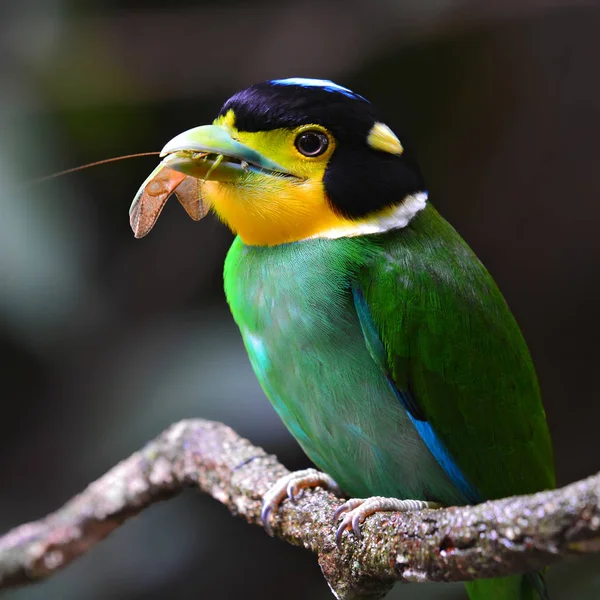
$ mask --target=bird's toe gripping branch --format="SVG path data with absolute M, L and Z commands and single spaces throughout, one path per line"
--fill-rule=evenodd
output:
M 341 490 L 336 482 L 328 475 L 315 469 L 311 468 L 290 473 L 277 481 L 264 496 L 261 512 L 261 518 L 265 529 L 269 535 L 273 536 L 273 532 L 271 524 L 271 517 L 277 510 L 282 501 L 287 497 L 294 503 L 303 489 L 319 487 L 323 488 L 337 495 L 341 495 Z
M 379 512 L 403 512 L 419 510 L 441 508 L 439 503 L 417 500 L 403 500 L 395 498 L 377 496 L 364 499 L 355 498 L 347 501 L 336 510 L 333 517 L 336 522 L 343 514 L 344 516 L 336 531 L 336 544 L 340 547 L 343 534 L 346 530 L 352 530 L 357 539 L 361 539 L 360 527 L 367 517 Z M 291 473 L 279 479 L 264 496 L 261 511 L 261 518 L 264 527 L 268 534 L 273 536 L 271 521 L 272 516 L 276 513 L 281 503 L 287 498 L 294 503 L 303 489 L 321 487 L 340 497 L 343 493 L 336 482 L 328 475 L 315 469 L 307 469 Z
M 378 512 L 403 512 L 427 509 L 440 508 L 439 503 L 417 500 L 404 500 L 377 496 L 365 499 L 354 498 L 349 500 L 339 507 L 334 514 L 334 520 L 338 520 L 340 516 L 346 513 L 336 532 L 336 545 L 340 546 L 344 531 L 348 530 L 352 530 L 357 539 L 361 539 L 361 534 L 360 527 L 366 518 Z

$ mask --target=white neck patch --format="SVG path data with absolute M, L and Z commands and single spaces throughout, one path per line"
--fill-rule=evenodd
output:
M 406 196 L 402 203 L 392 210 L 382 215 L 372 217 L 366 220 L 353 222 L 318 233 L 305 239 L 335 239 L 343 237 L 350 237 L 387 232 L 394 229 L 399 229 L 407 226 L 416 214 L 426 207 L 428 196 L 427 192 L 419 192 L 414 194 Z

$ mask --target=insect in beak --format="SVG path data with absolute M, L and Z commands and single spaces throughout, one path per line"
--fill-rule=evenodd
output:
M 201 197 L 199 187 L 200 180 L 170 168 L 161 163 L 150 175 L 138 190 L 130 208 L 130 224 L 136 238 L 140 238 L 148 234 L 155 224 L 169 197 L 174 194 L 191 218 L 197 221 L 203 218 L 208 213 L 210 206 Z

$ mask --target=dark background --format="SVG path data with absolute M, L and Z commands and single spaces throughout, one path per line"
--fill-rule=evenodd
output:
M 496 278 L 524 331 L 537 366 L 555 446 L 560 485 L 600 470 L 598 367 L 600 360 L 600 5 L 596 2 L 525 0 L 473 2 L 455 0 L 254 2 L 0 1 L 0 531 L 47 514 L 174 421 L 190 416 L 222 420 L 296 469 L 308 463 L 274 413 L 255 380 L 223 296 L 221 271 L 231 234 L 211 217 L 196 225 L 172 200 L 149 237 L 135 241 L 128 225 L 128 207 L 138 187 L 157 162 L 152 158 L 125 161 L 24 188 L 26 181 L 52 171 L 116 155 L 155 150 L 184 129 L 210 122 L 227 96 L 256 81 L 291 76 L 330 78 L 370 98 L 415 145 L 433 202 L 467 240 Z M 312 555 L 267 537 L 263 531 L 229 515 L 219 503 L 191 492 L 144 512 L 66 570 L 43 584 L 6 593 L 7 600 L 249 598 L 326 599 L 331 597 Z M 552 599 L 600 598 L 600 556 L 558 566 L 548 576 Z M 465 598 L 461 585 L 398 585 L 390 598 Z

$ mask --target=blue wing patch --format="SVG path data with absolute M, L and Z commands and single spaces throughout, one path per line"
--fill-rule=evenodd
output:
M 330 92 L 340 93 L 354 99 L 359 99 L 368 102 L 365 98 L 349 89 L 339 85 L 329 80 L 305 78 L 289 78 L 285 79 L 271 80 L 270 83 L 274 85 L 292 85 L 309 88 L 312 87 L 317 87 Z
M 466 503 L 477 503 L 482 501 L 480 494 L 468 481 L 452 457 L 442 441 L 437 435 L 430 424 L 426 419 L 416 400 L 409 390 L 399 390 L 393 380 L 388 367 L 385 347 L 378 333 L 367 303 L 361 290 L 353 285 L 352 289 L 355 306 L 366 344 L 372 357 L 382 370 L 392 390 L 405 410 L 418 433 L 429 450 L 443 470 L 464 498 Z

